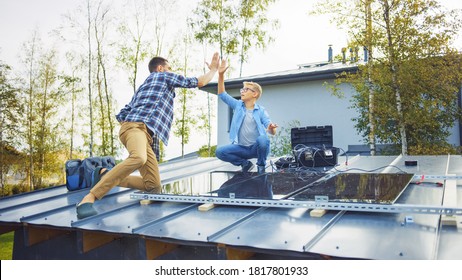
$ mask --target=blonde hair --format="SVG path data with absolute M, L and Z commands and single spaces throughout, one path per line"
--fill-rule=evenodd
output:
M 251 86 L 258 94 L 256 98 L 259 99 L 261 97 L 262 93 L 262 88 L 258 83 L 252 82 L 243 82 L 244 87 Z

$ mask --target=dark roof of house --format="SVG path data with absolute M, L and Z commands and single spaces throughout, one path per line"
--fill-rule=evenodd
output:
M 239 168 L 213 158 L 194 158 L 160 164 L 163 186 L 182 200 L 153 200 L 147 195 L 130 189 L 115 187 L 101 200 L 94 203 L 98 214 L 81 220 L 77 219 L 75 206 L 89 190 L 68 191 L 64 185 L 17 195 L 0 199 L 0 233 L 15 231 L 13 254 L 14 259 L 231 259 L 243 258 L 264 259 L 322 259 L 326 256 L 344 259 L 462 259 L 462 238 L 459 219 L 462 215 L 462 199 L 446 202 L 446 198 L 462 197 L 462 189 L 455 179 L 444 180 L 444 174 L 462 174 L 462 156 L 443 155 L 439 156 L 352 156 L 338 158 L 339 165 L 321 175 L 321 180 L 343 173 L 368 173 L 372 170 L 377 173 L 414 174 L 420 179 L 406 186 L 393 204 L 371 204 L 363 209 L 354 202 L 348 203 L 348 207 L 331 209 L 319 217 L 314 216 L 307 206 L 296 208 L 290 205 L 290 200 L 278 198 L 275 193 L 270 202 L 279 203 L 278 206 L 262 205 L 251 199 L 245 204 L 234 204 L 239 194 L 233 185 L 228 185 L 229 198 L 224 198 L 228 203 L 211 205 L 210 210 L 201 212 L 200 207 L 209 204 L 210 200 L 210 191 L 220 186 L 214 186 L 205 179 L 215 176 L 227 176 L 228 172 L 238 173 Z M 307 183 L 314 178 L 301 174 L 298 183 L 309 184 L 302 188 L 310 191 L 314 185 Z M 393 209 L 403 205 L 411 209 L 407 212 L 381 212 L 376 209 Z M 436 211 L 443 206 L 455 210 L 446 216 Z M 442 223 L 443 218 L 452 218 L 456 222 L 451 225 Z M 441 175 L 440 179 L 430 179 L 427 174 Z M 194 185 L 196 194 L 180 195 L 186 192 L 191 192 Z M 375 190 L 378 196 L 382 192 L 389 193 L 386 189 Z M 252 191 L 253 185 L 244 186 L 246 191 Z M 427 212 L 420 211 L 422 207 L 434 209 Z M 404 163 L 415 160 L 416 164 L 409 166 Z M 321 207 L 327 202 L 323 200 L 315 208 Z M 279 172 L 275 178 L 285 176 L 283 172 Z M 291 189 L 293 185 L 288 184 L 286 188 Z M 275 174 L 269 167 L 268 173 Z
M 269 73 L 250 76 L 238 78 L 228 79 L 225 82 L 227 89 L 234 89 L 242 87 L 242 83 L 245 81 L 251 81 L 256 82 L 263 86 L 267 85 L 271 85 L 291 83 L 321 80 L 334 79 L 339 74 L 343 72 L 352 72 L 358 69 L 358 64 L 328 63 L 315 63 L 313 64 L 309 64 L 299 65 L 299 68 L 290 70 Z M 216 93 L 217 82 L 213 82 L 199 89 L 213 93 Z

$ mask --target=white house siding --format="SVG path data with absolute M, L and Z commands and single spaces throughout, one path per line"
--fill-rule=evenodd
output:
M 360 137 L 354 127 L 354 123 L 351 118 L 358 116 L 354 110 L 349 108 L 351 105 L 350 101 L 352 94 L 351 86 L 343 85 L 341 87 L 345 94 L 344 98 L 340 98 L 333 96 L 323 84 L 326 81 L 309 81 L 303 82 L 263 86 L 263 94 L 258 103 L 266 108 L 270 115 L 272 121 L 280 126 L 281 129 L 292 121 L 297 120 L 300 122 L 300 126 L 315 126 L 332 125 L 333 129 L 333 145 L 347 151 L 349 145 L 354 145 L 363 144 Z M 218 136 L 217 141 L 218 145 L 229 144 L 228 130 L 230 121 L 228 108 L 223 102 L 219 100 L 218 105 Z M 227 92 L 233 96 L 239 96 L 238 89 L 232 89 Z

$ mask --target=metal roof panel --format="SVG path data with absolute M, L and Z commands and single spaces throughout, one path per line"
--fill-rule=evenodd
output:
M 390 213 L 343 211 L 329 210 L 324 216 L 317 218 L 309 216 L 310 210 L 305 208 L 289 208 L 218 205 L 206 212 L 198 211 L 198 203 L 174 202 L 154 202 L 143 206 L 138 199 L 131 198 L 133 190 L 117 187 L 95 205 L 98 215 L 80 220 L 76 218 L 75 205 L 89 190 L 68 192 L 64 185 L 6 198 L 0 199 L 0 226 L 8 229 L 13 225 L 24 229 L 45 227 L 75 231 L 90 231 L 127 236 L 131 238 L 167 240 L 184 244 L 197 243 L 207 246 L 223 246 L 241 247 L 272 252 L 284 256 L 296 253 L 302 256 L 313 254 L 329 255 L 344 258 L 387 259 L 462 259 L 462 233 L 454 226 L 440 225 L 440 215 L 415 213 Z M 348 165 L 337 166 L 332 172 L 378 172 L 400 173 L 405 172 L 424 175 L 424 181 L 419 184 L 410 184 L 403 192 L 396 203 L 400 205 L 442 206 L 444 187 L 434 182 L 444 183 L 444 178 L 430 179 L 429 175 L 455 174 L 462 177 L 462 160 L 461 156 L 439 156 L 359 156 L 349 157 Z M 202 190 L 208 190 L 207 180 L 195 181 L 189 178 L 198 174 L 210 174 L 218 170 L 237 170 L 234 166 L 215 159 L 189 159 L 160 165 L 163 182 L 173 184 L 179 180 L 193 181 Z M 457 207 L 462 208 L 462 185 L 457 185 Z M 405 166 L 404 162 L 410 159 L 419 161 L 417 166 Z M 92 253 L 87 256 L 103 256 L 106 246 L 102 246 L 99 253 Z M 26 250 L 35 250 L 42 247 L 17 246 Z M 339 163 L 344 163 L 346 158 L 339 156 Z M 81 258 L 86 258 L 75 253 L 69 255 Z M 118 243 L 113 249 L 122 246 Z M 147 253 L 138 253 L 143 257 Z

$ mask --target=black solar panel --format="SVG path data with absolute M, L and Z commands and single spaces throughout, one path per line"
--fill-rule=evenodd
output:
M 326 180 L 319 180 L 327 174 L 316 172 L 303 172 L 271 173 L 262 174 L 222 171 L 217 172 L 205 173 L 186 178 L 164 185 L 164 193 L 169 194 L 200 196 L 212 196 L 236 198 L 267 199 L 275 199 L 292 198 L 296 200 L 315 200 L 316 196 L 327 196 L 329 201 L 346 202 L 377 203 L 393 204 L 412 179 L 414 174 L 382 173 L 341 173 Z

